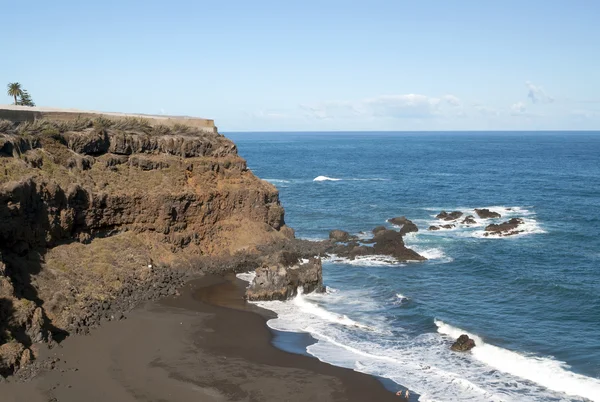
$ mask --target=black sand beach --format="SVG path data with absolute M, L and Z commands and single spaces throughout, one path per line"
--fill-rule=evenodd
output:
M 374 377 L 323 363 L 314 358 L 282 351 L 272 345 L 273 334 L 264 323 L 269 312 L 244 303 L 243 298 L 243 284 L 235 278 L 206 277 L 190 282 L 182 288 L 180 296 L 149 303 L 131 311 L 126 320 L 107 323 L 87 336 L 76 336 L 66 340 L 61 347 L 45 352 L 45 357 L 58 357 L 55 368 L 26 383 L 11 382 L 0 384 L 0 401 L 8 402 L 148 401 L 396 401 L 403 400 L 389 391 Z

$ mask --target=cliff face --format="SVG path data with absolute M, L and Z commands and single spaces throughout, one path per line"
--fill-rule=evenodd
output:
M 31 345 L 51 335 L 71 330 L 90 304 L 110 301 L 127 283 L 148 281 L 158 267 L 191 264 L 199 256 L 213 256 L 231 253 L 293 236 L 293 231 L 284 225 L 284 210 L 280 205 L 276 188 L 252 175 L 231 141 L 218 134 L 178 125 L 172 126 L 154 125 L 142 119 L 111 120 L 102 117 L 55 123 L 42 121 L 17 124 L 0 120 L 0 375 L 14 370 L 35 352 Z

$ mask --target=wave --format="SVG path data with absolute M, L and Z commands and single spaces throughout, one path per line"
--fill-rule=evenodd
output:
M 410 300 L 409 297 L 407 297 L 401 294 L 402 293 L 397 293 L 395 296 L 395 298 L 394 303 L 399 305 L 404 304 Z
M 564 392 L 570 394 L 572 400 L 580 400 L 584 397 L 598 401 L 597 380 L 569 372 L 562 364 L 551 359 L 529 357 L 487 344 L 480 337 L 470 334 L 478 344 L 470 353 L 462 354 L 450 352 L 448 337 L 454 338 L 466 332 L 437 320 L 438 332 L 430 332 L 413 336 L 395 324 L 392 331 L 388 321 L 378 313 L 382 306 L 363 290 L 347 291 L 341 290 L 334 293 L 299 295 L 294 299 L 283 302 L 279 301 L 255 302 L 258 306 L 274 311 L 278 317 L 268 321 L 268 327 L 281 331 L 309 333 L 317 342 L 307 347 L 307 352 L 322 361 L 335 365 L 386 378 L 411 389 L 421 395 L 420 401 L 448 400 L 505 401 L 511 400 L 530 401 L 564 400 Z M 519 356 L 527 365 L 526 370 L 539 371 L 551 377 L 555 384 L 545 385 L 549 382 L 536 373 L 521 372 Z M 331 311 L 352 311 L 353 318 Z M 398 293 L 395 298 L 402 301 L 404 296 Z M 497 353 L 502 359 L 495 359 Z
M 429 260 L 433 260 L 441 262 L 446 263 L 454 261 L 453 258 L 446 255 L 443 249 L 439 248 L 429 248 L 417 245 L 410 245 L 410 248 Z
M 289 180 L 279 179 L 262 179 L 271 183 L 290 183 L 290 181 Z
M 314 303 L 306 299 L 303 293 L 302 288 L 298 288 L 298 293 L 292 300 L 284 302 L 276 301 L 252 302 L 259 306 L 285 315 L 291 312 L 294 317 L 294 323 L 286 325 L 275 326 L 275 329 L 290 332 L 308 332 L 306 324 L 315 318 L 329 323 L 366 330 L 374 330 L 374 328 L 351 319 L 347 315 L 334 313 L 325 309 Z
M 334 254 L 332 254 L 322 260 L 322 261 L 337 264 L 342 264 L 358 266 L 384 266 L 388 265 L 399 266 L 403 266 L 406 264 L 400 262 L 395 258 L 390 256 L 382 255 L 358 256 L 354 259 L 350 259 L 345 257 L 340 257 Z
M 341 181 L 342 179 L 337 178 L 333 178 L 325 176 L 318 176 L 312 180 L 317 182 L 324 181 Z
M 502 236 L 499 234 L 492 233 L 481 230 L 474 231 L 471 233 L 471 237 L 489 239 L 506 239 L 517 238 L 533 234 L 540 234 L 547 233 L 539 224 L 535 219 L 527 218 L 521 218 L 525 222 L 519 226 L 515 229 L 522 232 L 509 236 Z M 487 236 L 485 235 L 487 232 Z
M 256 275 L 257 274 L 253 271 L 251 271 L 249 272 L 240 273 L 236 274 L 236 276 L 237 278 L 246 282 L 251 283 L 254 279 Z
M 432 226 L 438 226 L 448 223 L 435 218 L 438 211 L 444 210 L 461 211 L 464 215 L 459 220 L 448 222 L 456 226 L 448 229 L 444 228 L 434 231 L 424 231 L 426 236 L 451 237 L 466 237 L 486 239 L 506 239 L 517 238 L 534 234 L 547 233 L 535 218 L 535 212 L 529 207 L 489 206 L 484 208 L 500 214 L 502 218 L 489 218 L 487 219 L 479 218 L 473 209 L 461 207 L 455 208 L 446 208 L 428 207 L 423 209 L 437 213 L 429 215 L 433 219 L 415 220 L 421 225 L 425 227 Z M 525 223 L 518 228 L 523 231 L 515 235 L 505 236 L 485 232 L 484 228 L 491 223 L 500 223 L 515 217 L 523 219 Z M 468 215 L 472 215 L 474 219 L 475 223 L 471 224 L 463 224 L 460 222 Z
M 569 366 L 565 363 L 550 358 L 525 355 L 485 343 L 480 337 L 458 328 L 445 323 L 439 320 L 434 320 L 439 333 L 448 336 L 453 339 L 457 339 L 462 334 L 466 334 L 474 340 L 477 346 L 470 351 L 473 357 L 489 366 L 504 372 L 536 383 L 552 390 L 565 393 L 572 396 L 577 396 L 600 402 L 600 380 L 568 371 Z
M 348 178 L 344 179 L 340 178 L 334 178 L 326 176 L 318 176 L 312 180 L 315 181 L 343 181 L 341 180 L 350 181 L 388 181 L 391 179 L 381 178 Z

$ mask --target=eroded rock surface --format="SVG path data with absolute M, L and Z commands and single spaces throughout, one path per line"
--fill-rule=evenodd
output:
M 451 221 L 459 219 L 463 214 L 463 213 L 459 211 L 455 211 L 451 212 L 441 211 L 437 216 L 436 214 L 436 218 L 439 219 L 447 221 Z
M 476 214 L 481 218 L 484 219 L 490 219 L 501 218 L 501 214 L 484 208 L 485 209 L 475 209 Z
M 400 216 L 402 217 L 397 217 L 389 219 L 388 221 L 392 224 L 398 226 L 400 226 L 400 233 L 403 235 L 413 232 L 418 232 L 418 227 L 410 220 L 405 217 L 406 216 Z
M 505 236 L 509 236 L 521 233 L 524 231 L 518 228 L 525 223 L 522 219 L 518 218 L 513 218 L 508 221 L 498 224 L 491 224 L 486 226 L 484 235 L 487 236 L 492 235 Z
M 453 344 L 451 347 L 451 350 L 461 352 L 465 352 L 470 350 L 476 346 L 475 341 L 465 334 L 462 334 Z
M 305 262 L 299 261 L 287 266 L 282 262 L 272 265 L 265 265 L 255 270 L 256 275 L 246 292 L 247 299 L 252 301 L 267 300 L 285 300 L 295 296 L 298 292 L 298 288 L 302 289 L 303 293 L 318 292 L 323 291 L 322 272 L 322 264 L 320 258 L 312 258 Z
M 116 122 L 101 118 L 95 120 L 50 122 L 0 123 L 0 375 L 9 374 L 36 356 L 33 347 L 38 342 L 58 340 L 72 333 L 84 332 L 105 319 L 116 319 L 139 301 L 174 294 L 184 277 L 206 257 L 230 256 L 242 251 L 249 254 L 260 246 L 293 238 L 293 231 L 286 226 L 276 187 L 253 175 L 237 152 L 235 144 L 223 136 L 182 126 L 153 126 L 141 118 Z

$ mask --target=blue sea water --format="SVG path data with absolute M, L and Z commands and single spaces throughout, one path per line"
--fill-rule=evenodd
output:
M 228 133 L 254 173 L 278 187 L 286 213 L 286 223 L 295 229 L 298 238 L 325 239 L 331 229 L 343 229 L 356 234 L 369 231 L 392 217 L 404 215 L 417 224 L 420 232 L 406 236 L 405 243 L 430 260 L 395 265 L 374 258 L 354 261 L 332 258 L 324 263 L 325 294 L 301 295 L 287 302 L 261 303 L 279 316 L 268 324 L 276 330 L 310 333 L 317 341 L 306 351 L 324 361 L 393 380 L 421 394 L 421 400 L 600 401 L 600 133 L 561 132 L 370 133 Z M 474 215 L 473 209 L 485 207 L 502 213 L 502 220 L 479 220 L 477 225 L 433 232 L 427 230 L 440 210 L 460 210 Z M 514 217 L 526 219 L 526 232 L 509 238 L 489 238 L 482 236 L 484 225 Z M 448 347 L 462 332 L 474 336 L 478 346 L 467 354 L 452 353 Z

